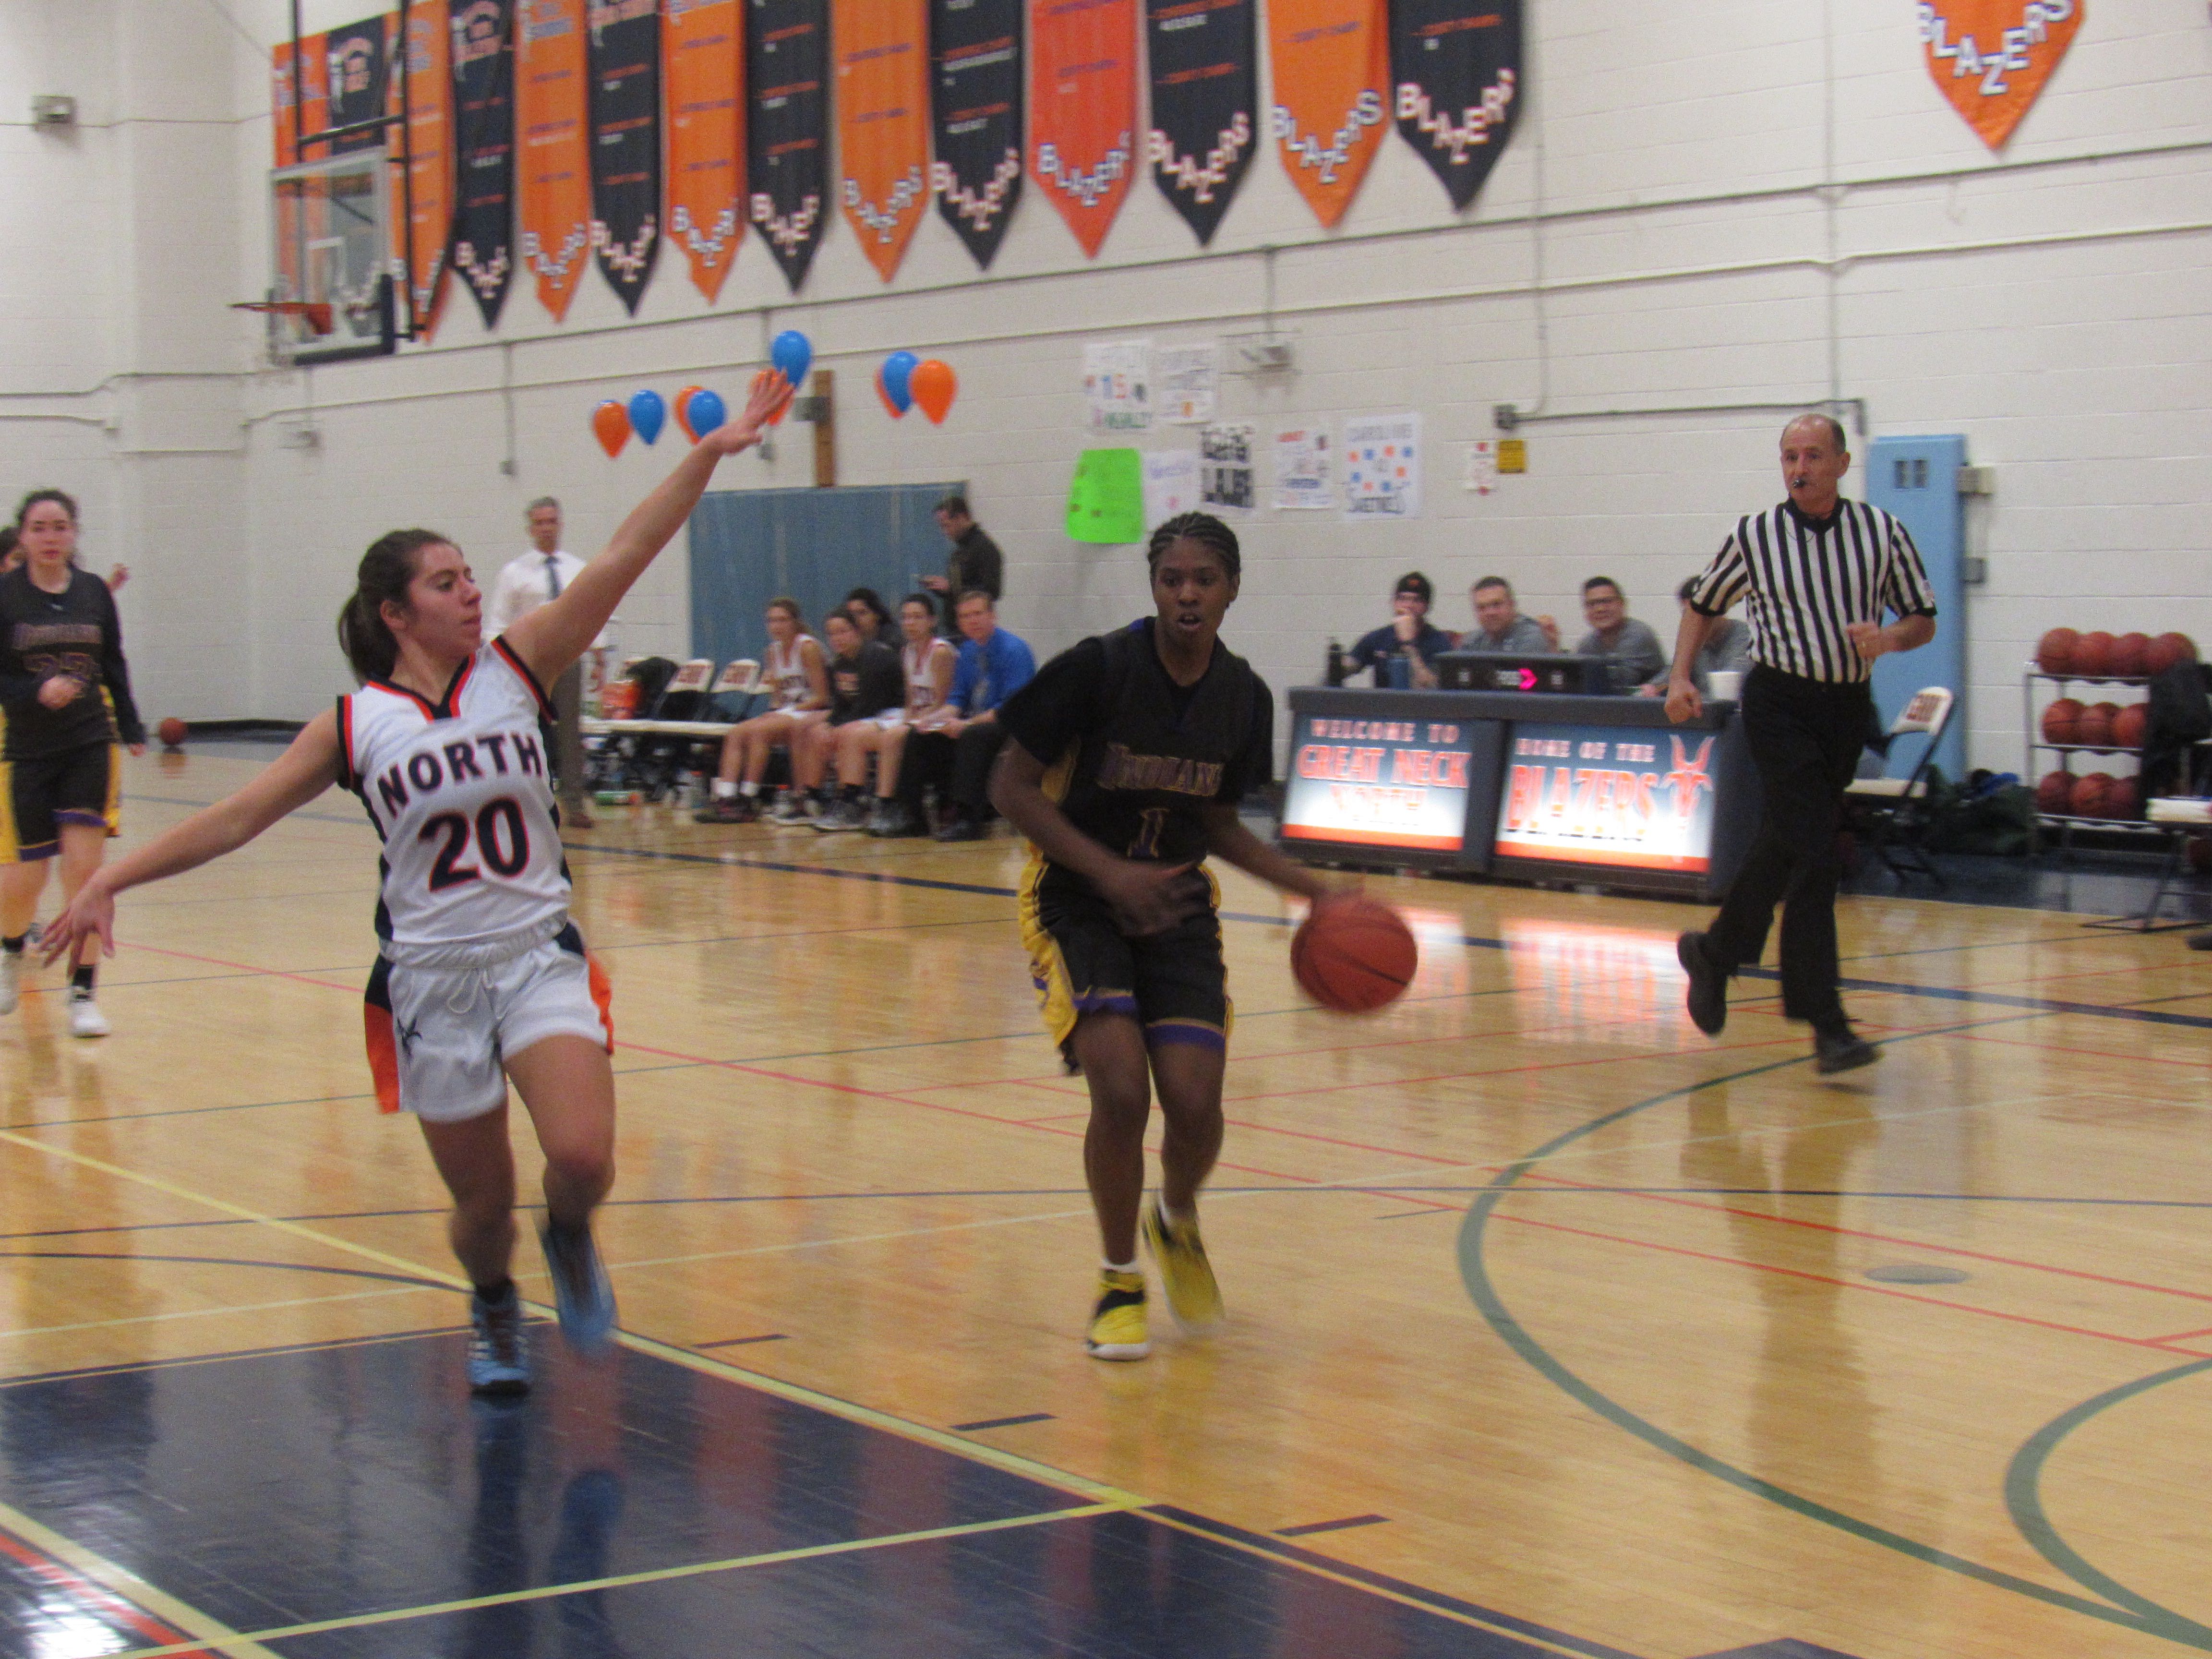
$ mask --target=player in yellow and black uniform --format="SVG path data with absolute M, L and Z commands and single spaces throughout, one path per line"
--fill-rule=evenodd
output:
M 146 738 L 131 696 L 115 603 L 106 582 L 74 567 L 77 523 L 76 503 L 59 490 L 39 490 L 24 498 L 15 523 L 25 562 L 0 578 L 0 1014 L 15 1008 L 25 969 L 24 947 L 49 865 L 58 854 L 64 894 L 70 896 L 100 862 L 106 840 L 117 828 L 120 784 L 119 744 L 142 750 Z M 75 966 L 70 998 L 70 1030 L 78 1036 L 104 1036 L 110 1030 L 94 998 L 95 940 Z
M 1160 1194 L 1141 1219 L 1177 1320 L 1195 1330 L 1218 1319 L 1221 1303 L 1198 1231 L 1195 1198 L 1221 1147 L 1222 1085 L 1231 1013 L 1221 951 L 1218 887 L 1201 863 L 1210 853 L 1281 889 L 1320 902 L 1329 896 L 1321 881 L 1260 842 L 1237 819 L 1237 801 L 1271 777 L 1273 702 L 1266 684 L 1217 638 L 1242 576 L 1237 538 L 1217 518 L 1189 513 L 1161 525 L 1147 547 L 1156 614 L 1108 635 L 1085 641 L 1049 663 L 998 712 L 1008 735 L 993 780 L 992 804 L 1030 840 L 1032 855 L 1022 884 L 1021 922 L 1048 1027 L 1070 1064 L 1086 1075 L 1092 1104 L 1084 1156 L 1105 1260 L 1087 1346 L 1100 1359 L 1139 1359 L 1149 1352 L 1144 1283 L 1135 1256 L 1145 1175 L 1143 1137 L 1156 1083 L 1165 1125 Z

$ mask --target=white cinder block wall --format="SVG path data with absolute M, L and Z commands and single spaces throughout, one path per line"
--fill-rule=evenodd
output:
M 252 373 L 256 330 L 220 308 L 265 281 L 266 49 L 286 28 L 281 0 L 192 8 L 147 0 L 16 0 L 0 13 L 0 114 L 24 112 L 31 91 L 74 91 L 98 122 L 69 141 L 0 125 L 0 202 L 14 258 L 0 262 L 0 412 L 114 416 L 118 428 L 7 420 L 7 485 L 55 477 L 92 499 L 94 562 L 120 552 L 143 574 L 125 607 L 149 708 L 190 715 L 306 715 L 345 684 L 329 627 L 362 546 L 399 522 L 446 528 L 489 570 L 516 548 L 522 503 L 557 493 L 585 552 L 667 462 L 666 447 L 605 460 L 586 427 L 599 398 L 702 380 L 734 396 L 777 329 L 800 327 L 839 378 L 842 483 L 963 477 L 1010 559 L 1006 619 L 1047 650 L 1134 614 L 1145 603 L 1137 552 L 1071 544 L 1059 524 L 1083 429 L 1080 353 L 1087 339 L 1206 340 L 1258 331 L 1267 304 L 1297 351 L 1290 376 L 1224 382 L 1222 417 L 1267 422 L 1417 409 L 1429 444 L 1424 516 L 1381 526 L 1262 511 L 1244 522 L 1248 576 L 1231 635 L 1278 687 L 1317 677 L 1322 641 L 1380 621 L 1392 579 L 1418 566 L 1437 581 L 1446 625 L 1465 625 L 1468 582 L 1494 570 L 1573 628 L 1580 580 L 1602 570 L 1666 633 L 1673 586 L 1708 556 L 1736 514 L 1778 499 L 1772 411 L 1638 417 L 1610 410 L 1863 398 L 1871 434 L 1960 432 L 1998 483 L 1969 522 L 1990 575 L 1966 607 L 1972 763 L 2019 769 L 2017 668 L 2044 627 L 2186 628 L 2212 647 L 2206 524 L 2212 478 L 2212 25 L 2200 0 L 2094 5 L 2058 73 L 2001 159 L 1990 155 L 1929 82 L 1909 8 L 1889 0 L 1699 0 L 1633 15 L 1593 0 L 1528 0 L 1533 35 L 1521 131 L 1464 221 L 1395 133 L 1339 231 L 1324 234 L 1264 150 L 1211 250 L 1200 251 L 1147 179 L 1135 185 L 1098 262 L 1086 262 L 1032 179 L 994 271 L 981 277 L 942 222 L 927 219 L 894 284 L 879 283 L 839 218 L 798 301 L 754 241 L 710 312 L 669 250 L 635 322 L 592 274 L 557 329 L 523 285 L 490 337 L 458 290 L 433 349 L 302 374 Z M 947 359 L 963 387 L 945 426 L 884 418 L 869 386 L 880 356 L 901 346 Z M 1462 452 L 1507 400 L 1564 418 L 1527 427 L 1531 471 L 1485 498 L 1461 489 Z M 625 645 L 681 653 L 690 641 L 680 544 L 625 606 Z M 725 469 L 734 488 L 811 480 L 803 430 L 769 464 L 747 457 Z M 309 28 L 350 21 L 368 0 L 310 0 Z M 232 379 L 118 381 L 89 398 L 53 396 L 155 369 Z M 1188 429 L 1162 427 L 1139 443 L 1188 447 Z M 228 447 L 234 455 L 146 455 L 140 449 Z

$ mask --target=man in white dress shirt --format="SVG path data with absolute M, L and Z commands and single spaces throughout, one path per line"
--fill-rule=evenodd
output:
M 532 550 L 512 560 L 501 569 L 483 606 L 483 633 L 487 639 L 495 637 L 527 613 L 559 594 L 584 568 L 584 561 L 561 550 L 562 522 L 558 501 L 549 495 L 531 501 L 525 514 Z M 580 720 L 584 665 L 580 660 L 550 689 L 556 712 L 556 763 L 563 825 L 581 829 L 593 824 L 585 800 Z M 603 650 L 608 641 L 604 635 L 593 643 L 593 650 Z

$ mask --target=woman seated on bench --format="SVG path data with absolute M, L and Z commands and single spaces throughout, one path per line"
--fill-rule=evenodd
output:
M 826 662 L 820 643 L 805 631 L 798 603 L 788 597 L 771 600 L 765 615 L 770 641 L 762 669 L 762 680 L 773 689 L 772 709 L 734 726 L 724 738 L 719 771 L 710 803 L 694 814 L 697 822 L 743 824 L 759 817 L 758 793 L 773 749 L 781 744 L 792 750 L 795 766 L 800 733 L 826 718 L 830 699 Z

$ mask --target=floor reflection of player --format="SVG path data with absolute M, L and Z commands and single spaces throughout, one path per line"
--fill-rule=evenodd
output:
M 744 414 L 702 438 L 562 593 L 488 644 L 482 637 L 481 597 L 459 549 L 429 531 L 394 531 L 370 547 L 338 631 L 362 688 L 310 723 L 281 757 L 242 789 L 88 878 L 42 942 L 49 960 L 94 941 L 112 951 L 116 893 L 186 871 L 235 850 L 337 782 L 357 792 L 382 841 L 378 955 L 364 1009 L 371 1068 L 385 1109 L 413 1112 L 453 1200 L 448 1237 L 472 1285 L 469 1382 L 480 1392 L 520 1392 L 530 1380 L 520 1306 L 509 1271 L 514 1238 L 515 1169 L 507 1118 L 509 1081 L 523 1098 L 545 1156 L 544 1244 L 564 1334 L 587 1349 L 605 1342 L 615 1324 L 614 1297 L 590 1236 L 590 1218 L 613 1181 L 614 1092 L 605 986 L 568 915 L 569 884 L 556 831 L 539 722 L 552 712 L 544 690 L 587 649 L 623 596 L 689 517 L 721 459 L 750 446 L 791 389 L 775 374 L 758 376 Z

